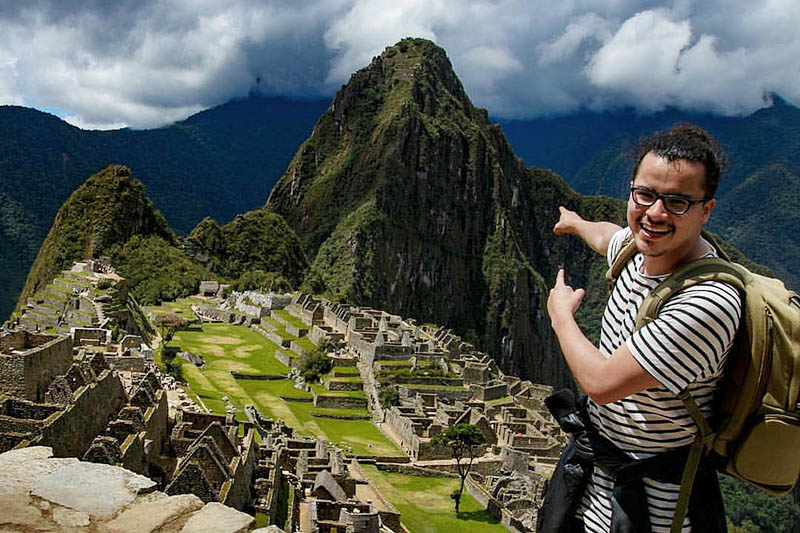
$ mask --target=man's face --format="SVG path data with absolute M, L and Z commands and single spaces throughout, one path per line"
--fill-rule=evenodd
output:
M 684 258 L 688 258 L 693 252 L 699 241 L 699 235 L 715 204 L 715 199 L 702 203 L 692 204 L 684 214 L 678 215 L 668 212 L 661 198 L 647 208 L 636 203 L 632 194 L 628 199 L 627 214 L 627 222 L 632 231 L 638 249 L 645 257 L 644 269 L 646 274 L 657 275 L 671 272 Z M 685 160 L 669 161 L 650 151 L 644 156 L 634 177 L 633 186 L 647 188 L 659 194 L 672 194 L 694 199 L 704 198 L 705 169 L 701 163 Z

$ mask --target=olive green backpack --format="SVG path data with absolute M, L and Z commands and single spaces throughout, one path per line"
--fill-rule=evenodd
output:
M 733 263 L 705 231 L 702 236 L 716 247 L 719 258 L 703 258 L 680 267 L 650 292 L 639 309 L 636 322 L 637 329 L 654 320 L 664 303 L 672 296 L 681 290 L 703 281 L 718 280 L 735 286 L 745 295 L 742 319 L 730 353 L 719 394 L 718 419 L 706 421 L 687 391 L 678 394 L 699 428 L 684 469 L 679 500 L 672 531 L 679 530 L 684 518 L 696 470 L 702 453 L 707 454 L 718 469 L 772 494 L 785 495 L 793 489 L 800 475 L 800 407 L 797 400 L 800 387 L 800 295 L 787 289 L 781 281 L 754 273 L 737 263 Z M 611 287 L 637 250 L 633 239 L 628 239 L 606 275 Z

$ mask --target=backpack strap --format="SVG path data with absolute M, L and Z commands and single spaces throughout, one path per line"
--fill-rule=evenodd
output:
M 665 279 L 648 294 L 638 311 L 636 321 L 637 330 L 656 319 L 659 312 L 668 299 L 678 292 L 699 283 L 710 281 L 718 281 L 730 284 L 743 292 L 749 273 L 742 267 L 725 259 L 716 257 L 698 259 L 680 267 Z
M 728 283 L 743 291 L 749 272 L 738 264 L 732 263 L 728 255 L 708 232 L 702 231 L 701 236 L 713 246 L 718 256 L 713 258 L 702 258 L 681 266 L 650 292 L 638 310 L 636 321 L 637 330 L 655 319 L 666 301 L 676 293 L 691 286 L 707 281 L 719 281 Z M 715 434 L 687 389 L 683 389 L 678 395 L 697 427 L 698 431 L 690 449 L 681 479 L 681 487 L 671 527 L 671 533 L 679 533 L 682 529 L 692 491 L 693 483 L 705 448 L 711 444 Z M 610 293 L 623 269 L 638 251 L 632 235 L 623 240 L 622 247 L 605 275 Z
M 683 389 L 678 395 L 697 426 L 698 431 L 692 444 L 685 464 L 681 479 L 679 495 L 671 527 L 671 533 L 679 533 L 682 529 L 684 519 L 686 515 L 695 477 L 701 460 L 703 450 L 711 441 L 715 434 L 687 389 Z
M 721 281 L 732 285 L 740 290 L 744 290 L 745 282 L 748 273 L 741 267 L 724 258 L 716 257 L 699 259 L 680 267 L 650 292 L 640 307 L 636 319 L 637 330 L 656 319 L 659 312 L 668 299 L 681 290 L 706 281 Z M 698 431 L 690 449 L 681 479 L 681 486 L 670 533 L 677 533 L 681 531 L 691 495 L 694 481 L 704 448 L 710 446 L 715 434 L 687 389 L 683 389 L 678 395 L 697 427 Z M 712 244 L 719 249 L 712 240 Z
M 612 291 L 615 283 L 625 266 L 633 257 L 638 251 L 633 236 L 630 235 L 623 240 L 621 249 L 615 258 L 613 263 L 605 273 L 609 295 Z

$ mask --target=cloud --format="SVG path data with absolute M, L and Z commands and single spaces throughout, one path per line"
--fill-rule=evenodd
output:
M 0 3 L 0 104 L 30 104 L 64 111 L 70 122 L 81 127 L 150 127 L 165 124 L 257 89 L 267 94 L 297 97 L 328 97 L 358 69 L 404 36 L 425 37 L 444 47 L 472 100 L 496 116 L 525 117 L 568 113 L 584 107 L 599 109 L 630 105 L 647 112 L 669 106 L 728 114 L 749 113 L 765 105 L 764 95 L 774 91 L 793 103 L 800 104 L 800 35 L 800 4 L 794 0 L 704 2 L 639 0 L 566 0 L 562 2 L 514 0 L 314 0 L 299 3 L 286 0 L 148 0 L 108 2 L 97 0 L 33 0 Z

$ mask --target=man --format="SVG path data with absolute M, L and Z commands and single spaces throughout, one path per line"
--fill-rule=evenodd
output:
M 559 271 L 547 305 L 551 323 L 573 375 L 588 397 L 588 418 L 598 434 L 632 460 L 652 459 L 685 449 L 693 440 L 697 428 L 676 394 L 687 388 L 707 419 L 713 412 L 713 397 L 738 326 L 742 303 L 737 289 L 720 282 L 704 282 L 679 293 L 665 304 L 657 319 L 636 332 L 635 315 L 645 296 L 677 267 L 702 257 L 717 255 L 711 245 L 700 234 L 716 203 L 714 196 L 720 176 L 720 155 L 708 133 L 694 126 L 680 125 L 642 141 L 627 205 L 627 229 L 608 222 L 589 222 L 563 206 L 554 233 L 577 235 L 612 263 L 626 239 L 632 236 L 638 251 L 621 272 L 604 311 L 599 347 L 593 346 L 578 327 L 573 315 L 584 297 L 583 289 L 574 289 L 565 283 L 563 269 Z M 586 531 L 608 532 L 626 522 L 635 530 L 669 531 L 680 487 L 679 475 L 657 480 L 644 474 L 639 482 L 643 487 L 644 526 L 635 522 L 636 506 L 619 491 L 620 482 L 608 468 L 598 467 L 598 462 L 589 468 L 587 486 L 575 503 L 575 515 Z M 694 519 L 700 529 L 699 509 L 693 500 L 682 530 L 690 531 Z M 715 477 L 711 477 L 710 499 L 721 504 Z M 714 523 L 724 527 L 724 518 L 715 516 Z M 618 500 L 627 500 L 627 508 Z

